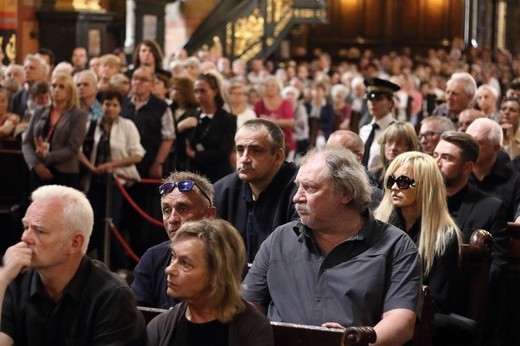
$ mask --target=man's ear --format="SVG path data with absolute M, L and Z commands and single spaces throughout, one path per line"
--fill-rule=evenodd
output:
M 473 162 L 469 161 L 464 164 L 463 171 L 464 175 L 468 175 L 473 172 L 474 166 L 475 166 Z
M 217 212 L 217 210 L 215 206 L 212 206 L 206 210 L 205 217 L 210 218 L 214 218 L 216 216 Z
M 82 250 L 82 248 L 85 242 L 85 236 L 81 233 L 77 233 L 72 236 L 71 241 L 70 253 L 75 253 Z
M 285 159 L 285 152 L 283 148 L 279 148 L 275 153 L 275 162 L 278 163 L 283 163 L 283 162 Z

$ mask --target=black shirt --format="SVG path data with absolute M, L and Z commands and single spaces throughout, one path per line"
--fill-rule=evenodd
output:
M 33 268 L 18 276 L 8 287 L 4 300 L 0 330 L 11 337 L 17 346 L 26 345 L 144 345 L 145 322 L 141 313 L 137 310 L 134 298 L 126 283 L 110 272 L 103 263 L 84 257 L 75 275 L 64 290 L 58 302 L 54 302 L 47 294 L 38 274 Z
M 228 325 L 216 320 L 204 323 L 194 323 L 190 321 L 183 314 L 178 323 L 176 330 L 172 339 L 171 345 L 198 346 L 228 346 Z

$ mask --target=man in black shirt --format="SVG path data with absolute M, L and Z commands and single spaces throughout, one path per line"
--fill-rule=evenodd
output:
M 134 297 L 125 282 L 110 272 L 103 263 L 92 260 L 85 256 L 93 224 L 93 212 L 87 198 L 80 192 L 67 186 L 48 185 L 33 191 L 32 202 L 23 219 L 24 230 L 21 241 L 7 250 L 4 259 L 4 265 L 0 269 L 0 303 L 2 307 L 2 316 L 0 328 L 0 345 L 144 345 L 145 322 L 141 313 L 137 310 Z
M 294 180 L 297 170 L 296 165 L 285 161 L 284 135 L 280 128 L 270 121 L 263 119 L 254 119 L 248 121 L 240 128 L 235 137 L 237 160 L 237 171 L 221 179 L 214 184 L 215 192 L 215 203 L 218 215 L 233 224 L 241 234 L 245 242 L 248 262 L 252 262 L 261 244 L 276 227 L 298 218 L 292 199 L 296 191 Z
M 504 205 L 500 200 L 472 186 L 468 182 L 479 156 L 479 145 L 473 137 L 465 133 L 452 131 L 442 133 L 441 139 L 434 151 L 433 155 L 444 177 L 448 198 L 448 207 L 451 215 L 463 233 L 463 241 L 467 244 L 474 230 L 483 229 L 491 233 L 494 240 L 494 256 L 490 271 L 490 276 L 488 292 L 486 331 L 490 331 L 486 337 L 491 339 L 493 331 L 497 336 L 501 327 L 505 299 L 504 294 L 506 273 L 509 253 L 509 235 L 507 229 L 507 218 Z

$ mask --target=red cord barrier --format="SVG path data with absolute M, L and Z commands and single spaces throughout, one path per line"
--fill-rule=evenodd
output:
M 152 184 L 156 184 L 159 185 L 163 183 L 163 181 L 159 179 L 143 178 L 139 179 L 139 180 L 127 177 L 121 174 L 116 174 L 115 176 L 121 179 L 128 181 L 132 181 L 140 183 Z
M 129 245 L 124 239 L 120 233 L 115 227 L 115 226 L 111 220 L 110 224 L 112 232 L 121 245 L 130 257 L 138 263 L 140 259 L 133 251 L 130 247 Z
M 120 191 L 125 198 L 136 211 L 145 219 L 153 224 L 162 228 L 164 226 L 162 222 L 155 219 L 142 210 L 131 198 L 118 179 L 114 179 L 115 182 Z

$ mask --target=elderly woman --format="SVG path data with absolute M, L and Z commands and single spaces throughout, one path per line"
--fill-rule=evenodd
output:
M 504 136 L 503 143 L 503 147 L 512 160 L 520 155 L 520 132 L 518 129 L 520 122 L 520 98 L 505 98 L 500 105 L 500 124 L 503 130 Z
M 383 135 L 380 139 L 380 153 L 382 160 L 382 165 L 370 170 L 369 172 L 373 179 L 373 180 L 378 182 L 378 187 L 383 190 L 383 185 L 385 173 L 388 167 L 395 157 L 404 152 L 411 151 L 419 151 L 419 142 L 413 125 L 409 122 L 395 122 L 386 129 Z
M 383 221 L 388 222 L 404 230 L 417 244 L 419 253 L 423 263 L 423 284 L 428 285 L 433 299 L 434 312 L 448 314 L 454 311 L 457 286 L 457 277 L 459 273 L 458 259 L 460 251 L 459 246 L 462 240 L 461 233 L 450 215 L 447 207 L 445 186 L 443 177 L 434 159 L 429 155 L 418 152 L 407 152 L 396 157 L 389 166 L 385 175 L 385 193 L 381 203 L 374 213 L 375 217 Z
M 172 297 L 184 301 L 168 311 L 154 318 L 147 327 L 148 345 L 188 345 L 192 344 L 233 345 L 273 345 L 273 335 L 269 320 L 251 305 L 243 300 L 240 295 L 241 274 L 245 263 L 245 248 L 238 232 L 226 220 L 205 219 L 198 221 L 185 223 L 175 234 L 172 239 L 172 261 L 165 271 L 167 276 L 167 294 Z
M 497 102 L 500 96 L 498 91 L 494 87 L 487 84 L 484 84 L 477 88 L 475 96 L 476 102 L 479 108 L 485 116 L 499 122 L 499 114 L 497 111 Z
M 122 175 L 128 178 L 138 180 L 140 177 L 135 164 L 141 161 L 145 151 L 140 142 L 140 137 L 136 126 L 132 120 L 120 117 L 121 106 L 123 99 L 122 95 L 115 89 L 110 89 L 100 93 L 104 116 L 91 121 L 87 135 L 79 155 L 80 161 L 88 172 L 81 183 L 94 209 L 95 219 L 92 236 L 91 247 L 97 250 L 98 255 L 103 254 L 103 242 L 106 193 L 106 173 L 111 172 Z M 116 227 L 120 225 L 123 197 L 118 189 L 113 189 L 111 202 L 112 210 L 111 214 Z M 113 254 L 113 268 L 118 269 L 126 266 L 122 250 Z M 120 180 L 124 184 L 131 184 L 131 181 Z
M 76 89 L 71 76 L 65 75 L 55 75 L 51 81 L 51 97 L 52 103 L 50 107 L 41 106 L 35 110 L 34 114 L 31 118 L 26 132 L 22 142 L 22 149 L 25 160 L 31 172 L 30 182 L 31 186 L 31 191 L 42 185 L 57 184 L 79 188 L 79 166 L 78 153 L 86 135 L 88 114 L 79 109 L 79 101 Z

